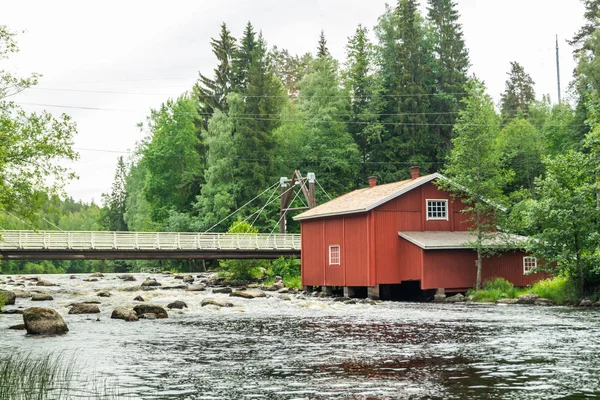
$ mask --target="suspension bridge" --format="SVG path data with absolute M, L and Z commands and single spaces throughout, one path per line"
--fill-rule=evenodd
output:
M 204 232 L 119 232 L 97 231 L 69 231 L 55 230 L 0 230 L 0 259 L 11 260 L 100 260 L 165 259 L 193 260 L 200 259 L 271 259 L 280 257 L 299 256 L 301 251 L 301 242 L 300 235 L 286 233 L 286 216 L 290 212 L 316 207 L 315 176 L 310 173 L 304 178 L 298 170 L 291 179 L 284 177 Z M 279 200 L 280 204 L 280 217 L 270 233 L 215 233 L 211 231 L 236 215 L 243 209 L 271 191 L 270 195 L 264 204 L 240 222 L 247 222 L 252 226 L 268 206 Z M 302 204 L 292 207 L 297 198 Z M 274 233 L 279 225 L 279 233 Z M 305 198 L 306 202 L 301 199 L 300 194 Z

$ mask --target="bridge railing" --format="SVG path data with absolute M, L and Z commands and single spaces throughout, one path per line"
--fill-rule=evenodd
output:
M 0 231 L 0 250 L 109 250 L 113 249 L 120 250 L 257 250 L 300 250 L 300 234 L 259 234 L 207 233 L 135 232 L 72 231 Z

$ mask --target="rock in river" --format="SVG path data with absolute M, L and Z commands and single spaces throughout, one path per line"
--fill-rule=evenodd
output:
M 545 298 L 537 298 L 534 303 L 535 305 L 542 306 L 554 306 L 555 304 L 555 302 L 553 300 Z
M 168 314 L 164 308 L 160 306 L 149 304 L 139 304 L 134 307 L 134 310 L 139 317 L 144 314 L 156 314 L 157 318 L 168 318 Z
M 148 278 L 140 285 L 143 287 L 153 287 L 162 286 L 160 283 L 156 281 L 157 280 L 152 278 Z
M 496 301 L 496 304 L 517 304 L 518 300 L 518 299 L 507 298 L 503 298 Z
M 8 329 L 15 330 L 24 330 L 26 329 L 24 324 L 16 324 L 18 325 L 9 326 Z
M 24 324 L 28 334 L 60 334 L 68 332 L 69 330 L 66 323 L 57 311 L 53 309 L 36 307 L 32 307 L 24 310 L 23 316 Z
M 524 295 L 520 295 L 518 298 L 517 304 L 535 304 L 535 301 L 540 297 L 536 294 L 522 294 Z
M 5 300 L 4 304 L 7 305 L 14 305 L 15 303 L 16 298 L 16 294 L 10 291 L 2 290 L 0 290 L 0 300 Z
M 206 290 L 206 289 L 205 285 L 201 284 L 196 284 L 194 285 L 190 285 L 185 289 L 188 291 L 202 291 Z
M 230 296 L 235 297 L 240 297 L 248 299 L 252 299 L 260 297 L 266 297 L 266 295 L 263 291 L 256 289 L 246 289 L 248 290 L 243 290 L 237 291 L 230 293 Z
M 38 293 L 34 293 L 36 294 L 33 294 L 31 300 L 34 301 L 48 301 L 53 300 L 53 297 L 47 294 Z
M 201 305 L 203 307 L 209 305 L 214 305 L 220 307 L 232 307 L 235 305 L 234 304 L 228 301 L 223 299 L 211 298 L 206 298 L 202 300 Z
M 57 286 L 57 285 L 52 283 L 48 281 L 42 280 L 41 280 L 36 283 L 36 286 Z
M 177 300 L 167 305 L 168 308 L 171 309 L 179 309 L 188 308 L 187 304 L 186 303 L 182 301 Z
M 100 313 L 99 307 L 98 306 L 94 304 L 80 303 L 74 303 L 73 305 L 72 303 L 72 308 L 70 309 L 69 314 L 89 314 Z
M 130 308 L 123 307 L 119 307 L 115 309 L 114 309 L 111 315 L 112 320 L 113 319 L 121 319 L 127 321 L 136 321 L 138 320 L 138 316 L 134 310 Z
M 98 295 L 96 296 L 101 297 L 110 297 L 111 295 L 111 293 L 106 291 L 102 291 L 96 294 Z
M 215 294 L 219 294 L 220 293 L 224 294 L 228 294 L 232 293 L 232 289 L 229 287 L 223 287 L 221 288 L 215 288 L 211 291 Z
M 581 301 L 579 305 L 581 307 L 589 307 L 593 306 L 593 302 L 592 301 L 588 299 L 585 299 Z
M 140 297 L 139 295 L 135 297 L 134 300 L 134 301 L 145 302 L 145 300 L 141 295 Z
M 195 280 L 193 276 L 188 275 L 184 277 L 183 280 L 184 283 L 191 283 L 195 281 L 193 280 Z
M 463 302 L 466 300 L 464 296 L 461 294 L 459 293 L 455 295 L 450 297 L 447 297 L 445 301 L 450 303 Z

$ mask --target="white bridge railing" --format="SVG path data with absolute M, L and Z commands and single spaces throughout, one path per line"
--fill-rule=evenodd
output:
M 0 250 L 165 250 L 300 250 L 300 234 L 259 234 L 207 233 L 130 232 L 74 231 L 0 231 Z

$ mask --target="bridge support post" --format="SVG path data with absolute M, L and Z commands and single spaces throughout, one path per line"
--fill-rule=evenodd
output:
M 352 287 L 344 286 L 343 291 L 344 298 L 345 297 L 351 298 L 355 297 L 355 289 Z
M 440 302 L 445 300 L 446 298 L 445 292 L 445 288 L 438 288 L 436 293 L 434 296 L 434 301 L 436 302 Z
M 333 287 L 331 286 L 323 286 L 322 289 L 322 293 L 327 296 L 332 296 L 333 294 Z
M 379 300 L 380 298 L 380 285 L 376 285 L 372 287 L 368 287 L 368 298 L 372 300 Z
M 303 287 L 305 292 L 308 293 L 312 293 L 313 291 L 313 286 L 305 286 Z

